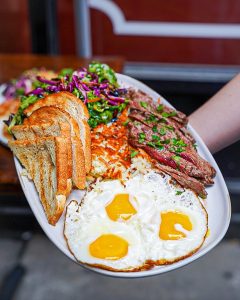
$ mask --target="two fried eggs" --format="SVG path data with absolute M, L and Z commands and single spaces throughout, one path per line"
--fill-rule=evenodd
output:
M 174 262 L 191 255 L 199 249 L 204 241 L 207 231 L 207 213 L 197 196 L 190 190 L 177 189 L 170 182 L 170 178 L 151 171 L 145 175 L 140 174 L 128 180 L 123 184 L 118 180 L 109 180 L 96 183 L 93 188 L 85 197 L 80 206 L 76 201 L 72 201 L 67 208 L 64 233 L 70 250 L 79 262 L 115 271 L 136 271 L 150 268 L 155 265 L 160 265 Z

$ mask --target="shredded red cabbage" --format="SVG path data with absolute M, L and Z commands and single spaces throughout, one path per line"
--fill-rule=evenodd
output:
M 71 77 L 67 75 L 61 79 L 55 80 L 48 80 L 37 75 L 37 80 L 48 85 L 47 87 L 37 88 L 30 92 L 29 95 L 31 94 L 35 95 L 42 96 L 46 93 L 53 93 L 63 91 L 68 91 L 72 93 L 75 88 L 81 93 L 82 99 L 86 105 L 88 102 L 88 92 L 92 92 L 96 97 L 100 97 L 108 101 L 109 104 L 115 106 L 121 104 L 119 103 L 124 103 L 125 99 L 121 96 L 125 93 L 126 89 L 114 89 L 107 80 L 100 82 L 99 81 L 98 75 L 94 73 L 88 72 L 86 68 L 81 68 L 73 73 Z

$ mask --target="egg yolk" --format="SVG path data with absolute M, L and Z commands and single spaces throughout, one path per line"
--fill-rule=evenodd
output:
M 102 259 L 115 260 L 117 260 L 127 255 L 128 251 L 128 242 L 122 238 L 116 235 L 112 234 L 104 234 L 99 237 L 93 242 L 90 244 L 89 248 L 90 254 L 94 257 Z
M 159 236 L 162 240 L 177 240 L 186 237 L 185 233 L 182 232 L 175 229 L 175 224 L 179 224 L 186 230 L 191 231 L 192 229 L 192 224 L 188 216 L 178 212 L 166 211 L 168 212 L 162 212 L 161 215 L 161 223 L 160 227 Z
M 109 205 L 105 206 L 107 207 L 105 208 L 108 215 L 111 220 L 116 221 L 121 218 L 122 219 L 127 220 L 133 215 L 137 213 L 135 209 L 129 200 L 129 194 L 117 194 Z

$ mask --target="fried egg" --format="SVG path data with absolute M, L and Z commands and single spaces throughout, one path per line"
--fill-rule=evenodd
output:
M 133 271 L 150 268 L 154 265 L 170 263 L 190 255 L 200 247 L 204 240 L 207 230 L 207 216 L 206 212 L 197 196 L 189 190 L 184 190 L 171 184 L 169 175 L 163 176 L 153 171 L 144 174 L 140 174 L 122 182 L 118 180 L 109 180 L 97 182 L 87 194 L 79 206 L 76 201 L 72 201 L 67 208 L 64 233 L 70 250 L 78 261 L 90 265 L 116 271 Z
M 124 271 L 145 269 L 146 256 L 146 252 L 143 247 L 142 238 L 138 227 L 139 225 L 135 216 L 137 212 L 136 204 L 131 196 L 128 195 L 119 181 L 108 181 L 94 187 L 96 188 L 88 193 L 80 207 L 76 201 L 72 201 L 67 208 L 64 233 L 70 250 L 78 261 L 89 265 L 96 266 L 110 270 L 119 271 Z
M 207 213 L 200 200 L 192 190 L 186 190 L 178 188 L 170 183 L 171 179 L 169 176 L 162 176 L 152 171 L 143 176 L 138 176 L 127 182 L 126 187 L 129 192 L 140 200 L 144 197 L 148 199 L 152 204 L 151 212 L 145 210 L 145 201 L 141 210 L 142 214 L 140 218 L 141 231 L 148 254 L 149 261 L 155 264 L 164 264 L 174 262 L 191 255 L 199 249 L 204 241 L 208 230 L 208 222 Z M 144 186 L 144 191 L 140 191 L 140 186 Z M 150 206 L 148 202 L 148 208 Z

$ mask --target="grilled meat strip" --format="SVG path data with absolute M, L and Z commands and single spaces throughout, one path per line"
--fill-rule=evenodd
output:
M 192 190 L 198 195 L 203 198 L 206 198 L 207 194 L 203 184 L 194 178 L 191 177 L 181 173 L 181 172 L 171 168 L 171 167 L 156 163 L 155 166 L 156 168 L 164 173 L 166 173 L 176 180 L 182 187 L 188 188 Z
M 194 165 L 191 163 L 179 157 L 177 157 L 172 153 L 166 150 L 162 150 L 160 151 L 151 147 L 146 144 L 141 143 L 140 145 L 136 139 L 130 138 L 129 143 L 135 148 L 140 148 L 144 150 L 151 157 L 155 159 L 160 163 L 167 166 L 180 171 L 188 176 L 193 177 L 197 179 L 206 185 L 214 184 L 211 178 L 205 174 Z
M 187 144 L 183 143 L 186 147 L 177 148 L 172 145 L 172 141 L 176 142 L 182 139 L 178 139 L 175 133 L 171 131 L 167 132 L 164 136 L 152 131 L 152 129 L 143 124 L 128 123 L 129 133 L 129 142 L 135 147 L 141 148 L 145 150 L 149 155 L 165 165 L 170 165 L 174 168 L 180 170 L 186 174 L 200 179 L 206 184 L 212 184 L 213 182 L 211 178 L 212 174 L 212 170 L 209 168 L 205 168 L 205 165 L 208 166 L 203 159 L 199 160 L 196 152 L 187 149 Z M 155 148 L 153 143 L 156 139 L 158 142 Z M 173 150 L 182 150 L 182 153 L 177 153 Z M 144 139 L 141 140 L 141 134 L 144 133 Z
M 131 99 L 133 99 L 134 100 L 130 103 L 130 107 L 133 108 L 143 111 L 148 111 L 154 114 L 154 115 L 162 117 L 162 113 L 166 113 L 170 114 L 170 118 L 174 120 L 178 123 L 185 125 L 188 122 L 187 117 L 185 114 L 179 111 L 173 109 L 169 107 L 163 106 L 162 109 L 156 109 L 160 106 L 157 104 L 153 103 L 152 98 L 143 92 L 141 91 L 136 91 L 132 89 L 131 88 L 128 92 L 127 96 Z M 144 101 L 147 105 L 143 106 L 140 104 Z
M 130 112 L 129 117 L 132 121 L 128 123 L 128 139 L 130 144 L 135 148 L 141 148 L 152 158 L 156 161 L 158 169 L 162 168 L 169 174 L 171 171 L 171 176 L 182 185 L 186 187 L 191 188 L 200 195 L 206 195 L 204 189 L 204 185 L 208 185 L 213 184 L 213 178 L 216 172 L 212 166 L 205 160 L 199 156 L 194 146 L 195 141 L 186 127 L 187 121 L 187 117 L 183 113 L 176 111 L 161 104 L 154 104 L 151 97 L 140 91 L 128 90 L 128 96 L 132 100 L 130 103 Z

